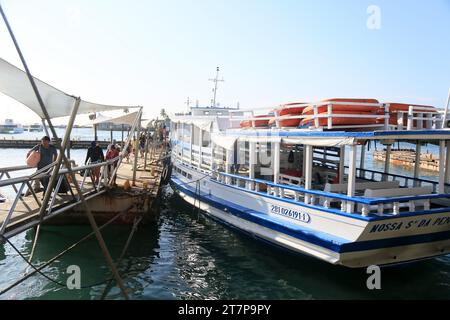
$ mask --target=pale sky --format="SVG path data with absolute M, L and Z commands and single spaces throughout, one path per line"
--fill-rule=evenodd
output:
M 147 115 L 157 115 L 162 107 L 171 112 L 184 111 L 187 97 L 203 106 L 210 104 L 213 84 L 207 81 L 214 76 L 216 67 L 220 66 L 225 82 L 219 87 L 218 100 L 222 106 L 235 107 L 238 101 L 242 108 L 266 107 L 294 101 L 315 101 L 323 98 L 344 97 L 376 98 L 381 101 L 444 106 L 450 84 L 450 0 L 411 1 L 401 0 L 321 0 L 317 1 L 285 0 L 134 0 L 127 1 L 108 0 L 0 0 L 11 24 L 34 76 L 66 92 L 96 103 L 123 105 L 144 105 Z M 10 99 L 0 95 L 0 121 L 7 117 L 25 124 L 39 120 L 34 114 Z M 2 20 L 0 23 L 0 57 L 20 67 L 20 62 Z M 372 4 L 380 9 L 379 28 L 368 28 L 368 21 L 373 15 L 368 9 Z

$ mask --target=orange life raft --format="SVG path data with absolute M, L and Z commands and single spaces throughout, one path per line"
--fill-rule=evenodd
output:
M 375 106 L 352 104 L 354 103 L 359 103 L 376 104 L 380 103 L 375 99 L 364 99 L 342 98 L 337 98 L 333 99 L 322 100 L 321 103 L 327 103 L 317 107 L 317 115 L 328 115 L 328 104 L 332 105 L 332 125 L 368 125 L 377 123 L 377 118 L 364 118 L 358 116 L 365 115 L 376 115 L 379 109 L 379 105 L 373 105 Z M 301 126 L 309 126 L 314 124 L 314 106 L 309 106 L 303 110 L 302 114 L 308 116 L 301 121 Z M 319 127 L 328 125 L 328 117 L 318 118 Z M 347 114 L 352 116 L 344 117 L 333 117 L 333 115 L 347 115 Z M 343 102 L 343 104 L 333 104 L 334 102 Z M 353 103 L 351 104 L 344 104 L 345 102 Z

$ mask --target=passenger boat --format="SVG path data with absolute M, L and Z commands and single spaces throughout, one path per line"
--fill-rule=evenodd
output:
M 20 124 L 15 124 L 13 120 L 11 119 L 5 119 L 4 123 L 2 124 L 0 124 L 0 134 L 16 134 L 23 133 L 24 131 L 23 126 Z
M 28 132 L 43 132 L 44 130 L 44 129 L 43 125 L 38 123 L 36 123 L 29 125 L 27 128 Z
M 440 129 L 441 115 L 436 113 L 418 115 L 412 106 L 414 117 L 408 117 L 406 125 L 399 123 L 392 124 L 389 105 L 372 100 L 360 101 L 349 99 L 331 99 L 302 106 L 302 116 L 307 116 L 309 126 L 305 128 L 283 128 L 279 122 L 290 118 L 276 112 L 272 127 L 240 127 L 242 121 L 254 122 L 262 118 L 255 118 L 256 111 L 215 108 L 192 108 L 188 114 L 175 116 L 171 124 L 172 161 L 173 167 L 171 182 L 174 189 L 185 201 L 198 208 L 207 216 L 263 241 L 299 253 L 309 255 L 333 264 L 356 268 L 372 265 L 388 265 L 406 263 L 448 254 L 450 250 L 450 195 L 448 191 L 450 180 L 450 129 Z M 398 142 L 415 142 L 419 156 L 421 146 L 426 143 L 438 145 L 441 157 L 438 182 L 419 178 L 420 167 L 416 166 L 410 176 L 391 173 L 390 161 L 385 162 L 384 171 L 365 169 L 366 150 L 369 143 L 385 146 L 388 159 L 392 146 Z M 363 119 L 342 125 L 341 118 Z

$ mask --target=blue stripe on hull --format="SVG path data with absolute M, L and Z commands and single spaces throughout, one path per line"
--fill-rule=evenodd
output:
M 190 196 L 195 198 L 217 209 L 262 226 L 310 243 L 338 253 L 353 252 L 402 246 L 440 241 L 450 239 L 450 231 L 428 234 L 368 241 L 353 242 L 318 231 L 296 225 L 296 224 L 285 222 L 256 211 L 240 206 L 225 200 L 208 194 L 200 194 L 196 193 L 194 188 L 189 187 L 177 178 L 172 177 L 172 181 L 178 189 Z

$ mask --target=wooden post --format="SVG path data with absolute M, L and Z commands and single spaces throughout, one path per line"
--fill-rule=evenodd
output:
M 348 185 L 347 191 L 347 195 L 350 197 L 354 197 L 355 195 L 356 172 L 356 171 L 357 149 L 357 144 L 350 146 L 349 163 Z M 347 201 L 347 213 L 353 213 L 354 209 L 354 203 L 349 201 Z

